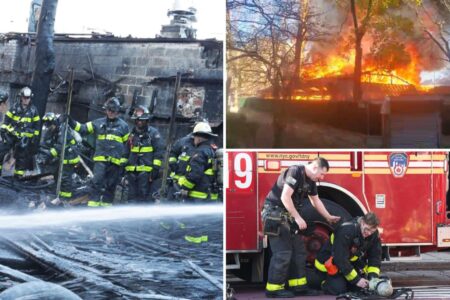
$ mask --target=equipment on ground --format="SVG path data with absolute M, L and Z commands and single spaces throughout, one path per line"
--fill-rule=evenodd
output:
M 369 282 L 369 291 L 371 291 L 380 296 L 387 297 L 391 296 L 393 294 L 393 290 L 392 283 L 390 279 L 385 277 L 381 277 L 379 278 L 372 278 Z

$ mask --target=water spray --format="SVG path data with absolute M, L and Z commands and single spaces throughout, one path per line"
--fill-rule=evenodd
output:
M 205 215 L 209 216 L 217 214 L 218 215 L 223 213 L 223 205 L 213 204 L 215 205 L 181 205 L 177 206 L 169 205 L 125 206 L 102 208 L 88 208 L 68 210 L 46 211 L 36 211 L 26 214 L 6 214 L 0 215 L 0 230 L 13 229 L 22 229 L 42 227 L 49 227 L 96 222 L 103 222 L 133 220 L 151 220 L 169 217 L 201 216 Z

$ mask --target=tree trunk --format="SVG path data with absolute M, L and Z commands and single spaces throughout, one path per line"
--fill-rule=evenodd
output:
M 354 69 L 353 88 L 353 101 L 356 102 L 360 102 L 362 99 L 362 89 L 361 85 L 362 67 L 362 44 L 361 46 L 362 41 L 362 37 L 360 36 L 356 36 L 355 45 L 355 65 Z
M 32 77 L 32 90 L 34 95 L 33 102 L 39 112 L 41 118 L 45 113 L 51 78 L 55 68 L 55 53 L 53 45 L 54 31 L 54 24 L 58 0 L 43 0 L 36 38 L 36 46 L 35 65 Z
M 291 101 L 294 94 L 294 89 L 300 85 L 300 76 L 302 52 L 304 39 L 304 32 L 305 30 L 304 25 L 304 21 L 305 11 L 303 11 L 307 9 L 308 2 L 304 3 L 303 4 L 303 0 L 299 4 L 299 18 L 297 32 L 295 42 L 294 66 L 294 73 L 291 79 L 289 86 L 289 97 Z

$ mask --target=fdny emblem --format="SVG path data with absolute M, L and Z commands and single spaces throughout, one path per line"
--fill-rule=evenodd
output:
M 399 178 L 403 177 L 405 174 L 407 169 L 408 163 L 408 156 L 404 153 L 392 153 L 389 157 L 389 163 L 390 169 L 394 177 Z

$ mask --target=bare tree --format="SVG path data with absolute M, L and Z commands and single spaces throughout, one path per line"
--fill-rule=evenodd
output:
M 282 96 L 285 98 L 291 94 L 293 89 L 300 82 L 302 53 L 305 41 L 318 40 L 327 35 L 320 23 L 321 19 L 316 17 L 319 15 L 316 8 L 306 0 L 229 0 L 227 4 L 228 22 L 228 35 L 230 39 L 226 41 L 228 46 L 227 61 L 231 72 L 235 69 L 238 73 L 242 73 L 241 65 L 253 67 L 251 76 L 244 79 L 260 84 L 262 76 L 271 88 L 270 95 L 277 100 Z
M 429 1 L 426 6 L 424 2 L 417 10 L 417 13 L 421 22 L 423 30 L 427 36 L 431 39 L 441 52 L 445 61 L 450 62 L 450 0 L 438 0 L 434 1 Z

